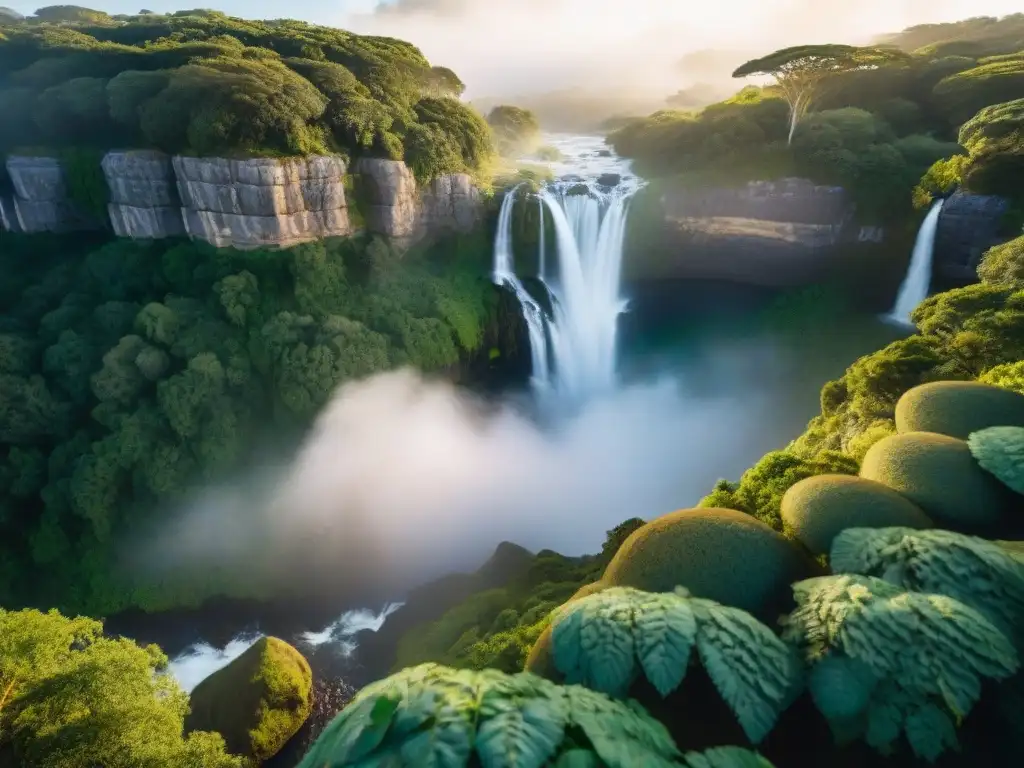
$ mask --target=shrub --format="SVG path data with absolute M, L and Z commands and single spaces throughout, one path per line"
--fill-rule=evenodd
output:
M 325 730 L 300 764 L 300 768 L 403 764 L 459 766 L 484 765 L 515 765 L 524 768 L 547 766 L 606 765 L 610 768 L 631 768 L 642 765 L 654 768 L 670 768 L 681 756 L 665 728 L 635 704 L 618 702 L 579 686 L 561 686 L 529 674 L 508 675 L 494 670 L 464 672 L 429 664 L 405 670 L 364 688 Z
M 916 504 L 935 520 L 952 527 L 971 530 L 991 525 L 1000 521 L 1006 501 L 1000 484 L 977 465 L 966 442 L 940 434 L 919 432 L 892 436 L 879 442 L 868 451 L 862 466 L 861 477 L 883 483 Z
M 781 711 L 792 701 L 802 682 L 800 666 L 788 648 L 770 630 L 747 613 L 706 600 L 691 598 L 684 588 L 672 593 L 652 594 L 629 588 L 611 588 L 566 605 L 556 612 L 552 622 L 552 642 L 555 667 L 568 683 L 578 683 L 619 698 L 626 695 L 641 672 L 663 698 L 683 684 L 693 651 L 752 743 L 759 743 L 773 727 Z
M 696 596 L 703 597 L 759 615 L 769 615 L 787 595 L 788 585 L 810 573 L 811 565 L 796 546 L 780 534 L 748 515 L 733 510 L 708 508 L 678 511 L 653 520 L 632 534 L 623 544 L 604 572 L 602 582 L 610 586 L 631 587 L 651 592 L 669 592 L 682 585 Z
M 910 528 L 931 528 L 933 523 L 918 507 L 896 492 L 882 484 L 861 478 L 841 475 L 823 475 L 803 480 L 788 491 L 782 502 L 782 517 L 789 530 L 815 555 L 828 554 L 835 536 L 849 528 L 885 528 L 895 526 Z
M 312 708 L 312 674 L 308 663 L 297 650 L 282 640 L 264 637 L 228 665 L 204 680 L 195 688 L 191 696 L 192 711 L 186 721 L 188 730 L 210 730 L 222 734 L 230 751 L 262 762 L 275 755 L 305 722 Z
M 896 404 L 895 419 L 897 431 L 902 434 L 914 432 L 932 432 L 964 440 L 972 433 L 993 426 L 1024 426 L 1024 396 L 1001 388 L 975 382 L 951 381 L 937 381 L 918 386 L 906 392 Z
M 888 753 L 904 734 L 916 756 L 933 761 L 948 749 L 957 749 L 956 725 L 968 714 L 980 696 L 982 679 L 1007 679 L 1019 669 L 1018 655 L 1009 640 L 979 612 L 947 596 L 914 593 L 871 576 L 841 575 L 810 579 L 792 586 L 798 608 L 784 620 L 783 638 L 795 646 L 811 669 L 808 684 L 813 701 L 840 740 L 860 737 L 879 752 Z
M 983 282 L 1016 290 L 1024 290 L 1024 235 L 990 249 L 985 253 L 978 267 L 978 275 Z
M 1010 638 L 1024 639 L 1024 564 L 996 542 L 941 530 L 922 531 L 901 527 L 875 529 L 853 528 L 842 532 L 833 542 L 830 564 L 835 573 L 853 573 L 880 578 L 908 591 L 946 595 L 981 612 Z
M 1024 361 L 1006 364 L 993 367 L 984 373 L 978 380 L 983 383 L 1003 388 L 1024 395 Z
M 992 474 L 1006 486 L 1019 494 L 1024 494 L 1024 427 L 992 427 L 972 434 L 967 440 L 971 452 L 982 468 Z

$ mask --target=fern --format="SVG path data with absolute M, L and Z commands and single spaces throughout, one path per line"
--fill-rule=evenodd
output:
M 1014 426 L 998 426 L 982 430 L 971 434 L 967 441 L 972 454 L 980 466 L 994 476 L 1006 486 L 1018 494 L 1024 495 L 1024 427 Z
M 982 678 L 1006 679 L 1020 667 L 1014 645 L 980 612 L 948 596 L 908 592 L 896 585 L 871 576 L 839 575 L 806 580 L 793 586 L 797 609 L 783 620 L 784 639 L 796 646 L 812 669 L 809 684 L 812 697 L 840 740 L 845 736 L 861 737 L 879 752 L 888 753 L 903 734 L 916 755 L 931 762 L 948 749 L 957 746 L 955 727 L 970 711 L 980 695 Z
M 330 723 L 306 755 L 299 768 L 329 768 L 414 765 L 430 768 L 458 768 L 478 764 L 484 768 L 538 768 L 549 764 L 561 768 L 628 768 L 639 765 L 661 768 L 677 765 L 680 755 L 666 729 L 634 703 L 622 703 L 579 686 L 560 686 L 529 674 L 508 675 L 494 670 L 456 670 L 430 664 L 408 669 L 363 689 L 347 708 Z
M 693 597 L 681 588 L 674 593 L 651 594 L 631 588 L 611 588 L 563 606 L 553 618 L 552 640 L 555 667 L 572 683 L 578 683 L 615 696 L 624 696 L 642 671 L 662 697 L 671 694 L 684 680 L 693 647 L 712 681 L 753 744 L 761 741 L 799 690 L 802 675 L 795 655 L 766 627 L 744 611 Z
M 832 543 L 831 563 L 834 572 L 875 576 L 909 591 L 946 595 L 981 612 L 1007 635 L 1015 639 L 1019 649 L 1024 647 L 1024 561 L 997 543 L 978 538 L 941 530 L 917 530 L 905 528 L 869 529 L 843 530 Z

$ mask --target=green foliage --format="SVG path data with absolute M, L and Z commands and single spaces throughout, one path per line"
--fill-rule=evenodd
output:
M 308 663 L 296 649 L 279 639 L 266 637 L 259 640 L 234 661 L 200 682 L 190 697 L 191 711 L 184 724 L 189 731 L 212 731 L 222 734 L 230 752 L 261 762 L 273 757 L 305 722 L 312 709 L 312 674 Z
M 1024 427 L 1012 426 L 998 426 L 981 430 L 970 435 L 968 442 L 971 452 L 981 467 L 999 479 L 1003 484 L 1017 493 L 1024 495 Z
M 948 436 L 926 432 L 912 432 L 888 437 L 877 443 L 866 454 L 861 471 L 861 477 L 884 484 L 913 502 L 938 523 L 951 527 L 972 531 L 999 524 L 1006 511 L 1007 501 L 998 482 L 977 465 L 966 442 Z
M 220 251 L 200 243 L 111 241 L 100 245 L 85 237 L 6 236 L 0 253 L 5 309 L 0 347 L 0 509 L 17 508 L 16 518 L 0 512 L 0 559 L 17 567 L 0 569 L 0 595 L 15 595 L 18 604 L 55 605 L 67 610 L 106 614 L 137 604 L 153 610 L 198 602 L 214 594 L 264 597 L 288 586 L 252 567 L 238 572 L 229 565 L 205 573 L 147 572 L 122 566 L 118 551 L 127 537 L 163 525 L 175 502 L 199 483 L 223 481 L 259 452 L 301 433 L 342 382 L 405 364 L 436 371 L 497 343 L 494 291 L 486 276 L 487 245 L 449 240 L 407 255 L 402 264 L 380 263 L 367 275 L 373 244 L 357 239 L 309 243 L 286 251 Z
M 782 501 L 782 518 L 787 529 L 815 555 L 823 555 L 829 552 L 837 535 L 850 528 L 871 528 L 901 526 L 908 528 L 921 529 L 933 527 L 931 520 L 912 503 L 884 485 L 860 478 L 841 475 L 821 475 L 803 480 L 788 490 Z
M 240 759 L 225 754 L 223 738 L 211 732 L 194 732 L 183 738 L 183 723 L 188 707 L 188 697 L 165 672 L 167 658 L 154 646 L 142 648 L 127 640 L 105 638 L 101 623 L 85 618 L 67 619 L 54 611 L 44 614 L 37 611 L 7 612 L 0 608 L 0 753 L 10 754 L 17 765 L 27 768 L 90 768 L 99 764 L 111 768 L 135 768 L 141 765 L 204 766 L 210 768 L 242 768 Z
M 625 696 L 641 671 L 663 698 L 683 684 L 694 646 L 706 671 L 752 742 L 757 744 L 766 736 L 801 685 L 800 666 L 787 647 L 768 628 L 743 611 L 692 597 L 682 587 L 671 593 L 652 594 L 629 588 L 611 588 L 563 606 L 554 616 L 552 636 L 555 665 L 569 683 L 577 683 L 614 696 Z
M 984 107 L 961 127 L 958 141 L 968 152 L 971 162 L 961 171 L 965 187 L 979 193 L 1004 195 L 1019 202 L 1024 196 L 1021 191 L 1019 181 L 1024 165 L 1024 97 Z M 1022 83 L 1024 83 L 1024 56 L 1020 62 Z
M 535 115 L 528 110 L 509 105 L 500 105 L 495 107 L 487 114 L 487 121 L 494 133 L 497 148 L 501 155 L 507 157 L 518 157 L 536 150 L 540 137 L 540 125 Z
M 750 516 L 733 510 L 701 508 L 676 512 L 656 518 L 634 532 L 621 546 L 606 568 L 601 581 L 607 586 L 630 587 L 651 592 L 668 592 L 681 585 L 697 596 L 746 610 L 758 616 L 771 616 L 780 600 L 784 600 L 790 583 L 809 574 L 809 564 L 797 546 L 777 532 Z
M 935 86 L 934 91 L 937 103 L 955 125 L 959 125 L 979 111 L 991 105 L 1024 99 L 1024 51 L 1020 53 L 983 58 L 978 61 L 976 66 L 946 77 Z
M 743 474 L 739 483 L 733 487 L 726 481 L 720 481 L 711 495 L 701 500 L 699 507 L 723 507 L 749 513 L 774 529 L 781 531 L 783 527 L 781 512 L 782 501 L 788 490 L 797 483 L 809 477 L 832 473 L 856 474 L 858 470 L 858 461 L 840 453 L 827 451 L 809 459 L 788 451 L 775 451 L 767 454 L 753 467 Z
M 942 530 L 917 530 L 899 527 L 877 529 L 851 528 L 839 534 L 832 544 L 830 564 L 834 573 L 853 573 L 880 578 L 908 591 L 945 595 L 977 610 L 1022 648 L 1024 641 L 1024 564 L 995 542 Z
M 684 761 L 689 768 L 772 768 L 771 763 L 756 753 L 737 747 L 716 747 L 701 753 L 690 752 L 684 755 Z
M 1004 388 L 1024 395 L 1024 361 L 1011 363 L 993 367 L 979 378 L 980 382 Z
M 978 274 L 982 282 L 1015 291 L 1024 291 L 1024 235 L 989 249 L 984 255 L 978 268 Z
M 294 21 L 248 21 L 214 13 L 142 15 L 112 22 L 106 15 L 71 6 L 12 30 L 0 39 L 0 104 L 13 118 L 0 129 L 0 152 L 30 145 L 60 150 L 87 147 L 96 150 L 133 146 L 204 155 L 303 154 L 337 151 L 410 160 L 423 180 L 451 170 L 477 170 L 490 151 L 490 132 L 482 119 L 456 100 L 465 87 L 452 70 L 431 66 L 414 46 L 389 38 L 356 36 L 346 31 Z
M 795 646 L 811 669 L 808 685 L 814 702 L 839 738 L 861 738 L 884 755 L 891 751 L 904 734 L 915 756 L 932 762 L 949 749 L 957 749 L 956 725 L 970 712 L 979 697 L 983 679 L 1007 679 L 1019 669 L 1018 655 L 1009 640 L 983 614 L 951 597 L 911 592 L 871 576 L 841 575 L 809 579 L 793 586 L 798 608 L 784 620 L 783 638 Z
M 299 767 L 311 768 L 400 763 L 457 767 L 473 765 L 537 768 L 544 766 L 604 765 L 613 768 L 628 768 L 639 765 L 669 768 L 680 756 L 667 731 L 634 703 L 620 703 L 578 686 L 560 687 L 529 674 L 507 675 L 490 669 L 482 672 L 458 671 L 430 664 L 403 671 L 364 688 L 324 731 Z
M 965 440 L 973 433 L 994 426 L 1024 426 L 1024 396 L 1005 389 L 975 382 L 940 381 L 921 385 L 908 390 L 897 403 L 895 415 L 896 428 L 900 433 L 921 432 L 936 433 Z

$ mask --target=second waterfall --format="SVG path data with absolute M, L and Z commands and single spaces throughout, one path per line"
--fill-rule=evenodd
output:
M 526 193 L 521 186 L 507 192 L 502 204 L 495 241 L 494 280 L 516 292 L 530 331 L 534 386 L 541 395 L 554 395 L 560 400 L 578 401 L 614 389 L 616 382 L 616 343 L 619 317 L 627 306 L 619 290 L 629 200 L 640 185 L 634 177 L 625 176 L 623 162 L 617 158 L 608 158 L 602 163 L 566 165 L 572 176 L 548 184 L 537 193 Z M 548 294 L 550 302 L 542 302 L 528 292 L 517 275 L 512 260 L 512 213 L 516 203 L 541 205 L 539 244 L 539 281 Z M 545 221 L 549 217 L 555 234 L 554 251 L 545 240 Z M 612 163 L 619 172 L 612 180 L 607 175 L 607 169 Z M 601 157 L 600 152 L 589 151 L 586 157 Z

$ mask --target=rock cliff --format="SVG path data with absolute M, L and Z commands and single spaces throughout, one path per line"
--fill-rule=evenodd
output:
M 109 152 L 102 160 L 102 167 L 110 193 L 108 208 L 111 224 L 116 235 L 123 237 L 151 239 L 185 235 L 185 230 L 180 201 L 169 156 L 158 152 L 148 151 Z
M 1010 238 L 1002 232 L 1001 223 L 1010 203 L 1003 198 L 989 195 L 979 195 L 956 191 L 945 201 L 938 221 L 934 253 L 934 268 L 937 275 L 956 282 L 970 282 L 977 279 L 977 268 L 984 251 Z
M 4 227 L 11 231 L 22 231 L 27 233 L 72 231 L 97 228 L 100 224 L 76 207 L 69 198 L 62 169 L 57 158 L 12 156 L 6 159 L 6 167 L 13 189 L 13 195 L 3 201 L 2 206 Z
M 806 179 L 785 179 L 770 182 L 753 181 L 742 187 L 701 189 L 677 187 L 649 188 L 642 191 L 635 204 L 643 210 L 630 218 L 629 258 L 624 266 L 626 280 L 645 280 L 666 278 L 731 280 L 765 286 L 796 285 L 816 278 L 829 263 L 829 254 L 849 243 L 880 243 L 885 233 L 878 227 L 860 227 L 853 224 L 854 207 L 842 188 L 816 185 Z M 648 229 L 651 234 L 639 241 L 634 233 L 638 229 Z
M 361 159 L 355 176 L 349 175 L 345 159 L 339 156 L 234 159 L 167 156 L 155 151 L 108 152 L 101 164 L 109 191 L 108 213 L 111 227 L 117 236 L 148 239 L 186 235 L 219 246 L 250 248 L 263 246 L 286 247 L 305 241 L 352 234 L 360 221 L 369 232 L 386 235 L 404 246 L 433 233 L 449 230 L 467 232 L 477 224 L 482 213 L 482 197 L 467 174 L 443 175 L 420 190 L 410 169 L 402 161 Z M 0 220 L 7 231 L 63 231 L 98 225 L 80 214 L 68 199 L 60 164 L 54 158 L 8 158 L 13 195 L 0 195 Z M 358 189 L 358 199 L 349 199 L 350 188 Z

